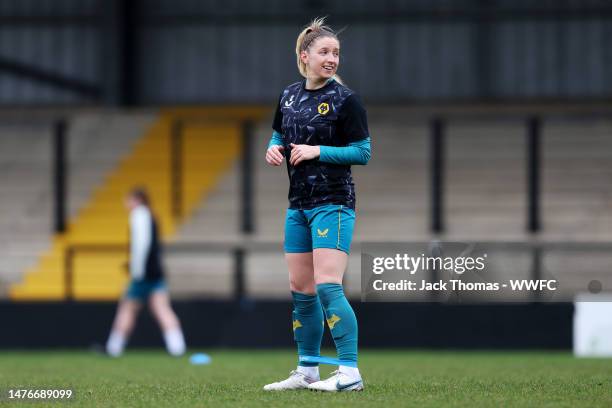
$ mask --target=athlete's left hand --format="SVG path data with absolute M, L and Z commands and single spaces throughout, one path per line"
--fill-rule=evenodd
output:
M 303 145 L 305 144 L 298 145 L 291 143 L 290 145 L 291 149 L 291 153 L 289 162 L 292 166 L 296 166 L 303 161 L 314 159 L 320 156 L 320 146 Z

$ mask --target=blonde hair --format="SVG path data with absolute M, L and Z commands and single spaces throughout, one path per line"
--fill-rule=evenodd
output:
M 318 38 L 329 37 L 333 38 L 339 41 L 337 35 L 329 26 L 325 25 L 325 17 L 320 17 L 312 20 L 312 22 L 305 28 L 301 31 L 297 38 L 296 45 L 296 53 L 298 70 L 303 77 L 307 78 L 306 64 L 302 61 L 300 56 L 302 51 L 307 51 L 308 49 Z M 342 81 L 337 74 L 333 78 L 338 82 L 342 84 Z

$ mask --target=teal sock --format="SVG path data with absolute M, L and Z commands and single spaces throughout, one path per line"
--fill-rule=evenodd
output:
M 294 304 L 293 319 L 293 326 L 294 338 L 297 344 L 298 352 L 298 356 L 311 356 L 320 357 L 320 348 L 324 329 L 323 324 L 324 317 L 321 304 L 317 295 L 309 295 L 296 292 L 292 292 Z M 304 362 L 298 362 L 298 365 L 306 367 L 318 366 L 318 363 Z
M 338 359 L 342 361 L 342 365 L 357 367 L 357 359 L 358 329 L 356 317 L 353 310 L 345 296 L 342 285 L 330 283 L 317 284 L 317 292 L 323 306 L 328 324 L 337 349 Z

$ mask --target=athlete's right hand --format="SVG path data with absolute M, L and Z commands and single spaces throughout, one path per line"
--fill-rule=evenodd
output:
M 284 147 L 280 145 L 273 145 L 267 150 L 266 155 L 266 162 L 270 165 L 275 166 L 279 166 L 283 163 L 284 157 L 283 153 Z

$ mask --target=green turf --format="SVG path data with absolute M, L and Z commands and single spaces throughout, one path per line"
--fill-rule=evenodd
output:
M 365 380 L 366 390 L 360 393 L 323 394 L 304 391 L 273 393 L 262 391 L 262 385 L 285 377 L 294 366 L 295 358 L 293 351 L 208 351 L 214 360 L 209 366 L 191 366 L 186 358 L 171 358 L 162 352 L 129 351 L 123 358 L 113 359 L 85 352 L 0 352 L 0 387 L 5 395 L 8 388 L 74 388 L 77 397 L 68 406 L 203 407 L 242 406 L 249 407 L 332 407 L 336 406 L 371 407 L 524 406 L 553 407 L 612 406 L 612 360 L 576 359 L 567 353 L 529 352 L 484 352 L 360 351 L 360 368 Z M 0 399 L 0 405 L 29 406 L 41 407 L 48 404 L 8 402 Z M 324 365 L 322 373 L 327 375 L 333 368 Z M 65 405 L 56 403 L 51 406 Z

